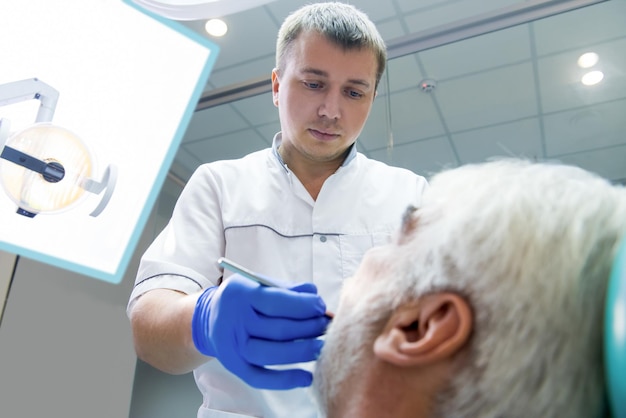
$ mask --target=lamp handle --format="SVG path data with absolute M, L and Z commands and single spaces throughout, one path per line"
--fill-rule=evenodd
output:
M 109 165 L 106 169 L 101 181 L 99 182 L 89 179 L 85 179 L 81 187 L 90 192 L 98 194 L 103 190 L 106 189 L 106 190 L 101 200 L 95 209 L 90 214 L 90 216 L 95 217 L 99 215 L 106 207 L 114 191 L 117 180 L 117 167 L 114 165 Z

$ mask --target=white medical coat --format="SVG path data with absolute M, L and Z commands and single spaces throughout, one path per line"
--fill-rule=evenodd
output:
M 217 263 L 218 258 L 224 256 L 253 270 L 278 279 L 295 283 L 307 281 L 315 283 L 329 310 L 336 311 L 342 281 L 354 273 L 364 253 L 373 246 L 385 244 L 400 226 L 402 215 L 409 204 L 418 206 L 428 181 L 408 170 L 389 166 L 366 157 L 352 148 L 343 165 L 325 181 L 315 202 L 297 178 L 282 161 L 277 151 L 281 136 L 277 134 L 272 148 L 256 152 L 237 160 L 219 161 L 202 165 L 196 170 L 180 196 L 169 223 L 143 255 L 129 305 L 140 295 L 155 288 L 166 288 L 192 293 L 217 284 L 221 276 L 231 274 L 221 270 Z M 215 358 L 194 370 L 195 381 L 203 395 L 203 403 L 198 412 L 198 418 L 220 417 L 310 418 L 318 417 L 308 388 L 279 391 L 259 390 L 252 388 L 228 371 Z M 313 363 L 288 367 L 313 368 Z

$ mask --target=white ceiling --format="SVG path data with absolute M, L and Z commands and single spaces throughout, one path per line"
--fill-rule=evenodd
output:
M 611 0 L 512 27 L 391 59 L 370 118 L 358 142 L 359 150 L 373 158 L 404 167 L 427 176 L 443 168 L 505 155 L 555 160 L 580 166 L 615 181 L 626 180 L 626 0 Z M 171 169 L 173 176 L 185 181 L 199 164 L 226 158 L 235 158 L 270 145 L 273 136 L 279 129 L 278 114 L 268 91 L 259 95 L 197 111 L 193 117 Z M 267 5 L 225 17 L 230 29 L 225 37 L 213 40 L 221 49 L 205 93 L 224 92 L 253 80 L 268 79 L 274 64 L 274 45 L 279 25 L 289 12 L 309 2 L 305 0 L 277 0 Z M 415 34 L 433 34 L 440 28 L 451 28 L 539 3 L 569 3 L 565 1 L 465 0 L 352 0 L 352 4 L 363 10 L 374 20 L 390 48 Z M 595 66 L 606 74 L 599 86 L 587 87 L 579 83 L 583 71 L 575 65 L 579 55 L 590 50 L 598 53 L 601 61 Z M 426 93 L 419 86 L 423 79 L 436 80 L 436 88 Z M 203 21 L 183 23 L 199 33 L 203 33 Z M 500 28 L 508 22 L 498 18 Z

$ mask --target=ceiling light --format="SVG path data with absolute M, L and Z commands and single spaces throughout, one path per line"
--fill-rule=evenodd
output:
M 582 77 L 581 81 L 584 85 L 591 86 L 600 83 L 604 77 L 604 74 L 600 71 L 592 71 L 587 73 Z
M 225 35 L 228 29 L 227 24 L 223 20 L 219 19 L 209 19 L 205 25 L 205 29 L 209 35 L 213 36 L 218 37 Z
M 579 57 L 578 61 L 578 65 L 582 68 L 589 68 L 594 66 L 599 60 L 599 55 L 593 52 L 589 52 L 584 54 L 583 54 Z

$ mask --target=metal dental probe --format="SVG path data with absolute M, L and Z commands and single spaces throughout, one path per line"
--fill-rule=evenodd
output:
M 262 285 L 270 287 L 284 288 L 284 286 L 261 274 L 255 273 L 244 267 L 234 262 L 223 257 L 218 259 L 218 264 L 223 268 L 237 273 L 244 277 L 254 281 Z M 328 311 L 324 314 L 328 317 L 332 319 L 335 315 L 331 312 Z

